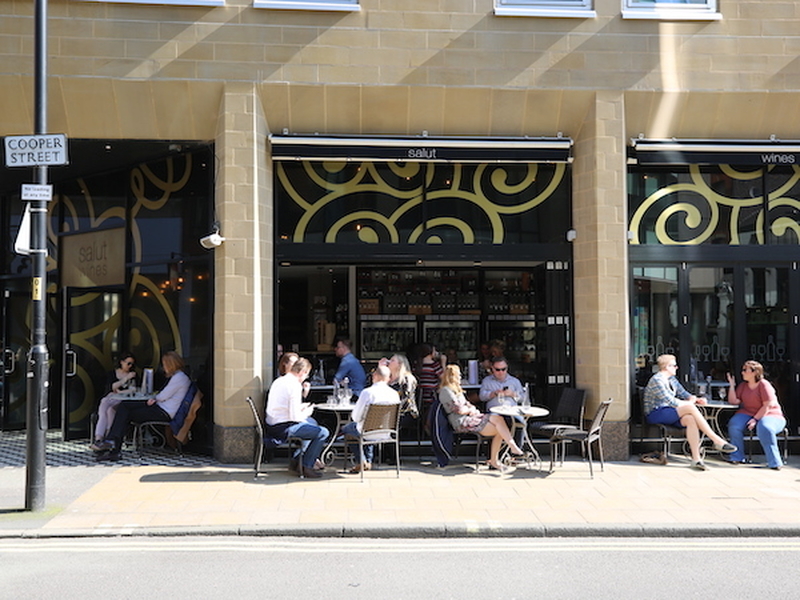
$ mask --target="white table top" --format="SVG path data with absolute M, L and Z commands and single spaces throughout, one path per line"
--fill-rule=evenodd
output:
M 705 407 L 721 409 L 738 409 L 739 405 L 730 404 L 730 403 L 722 401 L 718 401 L 708 401 L 704 404 L 697 403 L 697 407 Z
M 313 404 L 314 409 L 318 409 L 339 412 L 352 412 L 356 405 L 355 403 L 341 404 L 335 404 L 326 403 L 322 404 Z
M 522 406 L 503 405 L 490 408 L 490 412 L 506 416 L 522 416 L 530 418 L 541 418 L 549 415 L 549 410 L 543 407 L 533 406 L 526 407 Z
M 120 393 L 110 394 L 111 399 L 124 400 L 147 400 L 155 398 L 156 394 L 154 393 L 149 394 L 139 393 L 134 394 Z

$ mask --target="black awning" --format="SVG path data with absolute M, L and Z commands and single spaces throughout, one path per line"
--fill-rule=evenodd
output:
M 552 163 L 556 162 L 565 163 L 571 162 L 572 139 L 568 138 L 477 138 L 411 137 L 397 138 L 270 135 L 273 160 L 380 161 L 403 162 L 519 162 L 529 163 L 542 162 Z
M 754 166 L 775 165 L 800 165 L 800 142 L 775 140 L 753 141 L 736 140 L 726 141 L 702 140 L 661 140 L 633 139 L 631 157 L 633 164 L 648 165 L 683 165 L 687 164 L 718 165 L 722 164 Z

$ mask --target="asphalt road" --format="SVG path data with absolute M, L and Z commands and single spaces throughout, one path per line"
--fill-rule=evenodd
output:
M 152 538 L 0 539 L 0 598 L 116 599 L 149 597 L 204 598 L 414 599 L 517 598 L 573 599 L 582 597 L 594 600 L 704 598 L 796 597 L 800 577 L 796 567 L 800 558 L 800 539 L 771 538 L 700 539 L 604 538 L 574 539 L 406 539 L 400 540 L 227 537 L 186 537 Z

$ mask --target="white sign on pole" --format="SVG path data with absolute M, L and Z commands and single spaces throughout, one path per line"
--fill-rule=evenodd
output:
M 30 235 L 31 231 L 30 216 L 30 204 L 26 204 L 19 228 L 17 237 L 15 241 L 14 248 L 15 253 L 22 255 L 30 255 L 31 246 Z
M 53 186 L 50 184 L 22 184 L 21 197 L 22 201 L 52 201 L 52 190 Z
M 21 167 L 55 165 L 68 165 L 67 141 L 66 134 L 44 134 L 43 135 L 9 136 L 4 137 L 5 153 L 5 167 Z

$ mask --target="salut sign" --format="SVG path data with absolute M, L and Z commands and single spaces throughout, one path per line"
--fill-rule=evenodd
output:
M 21 167 L 55 165 L 68 165 L 67 141 L 66 134 L 43 134 L 39 135 L 10 136 L 4 137 L 5 155 L 5 167 Z

